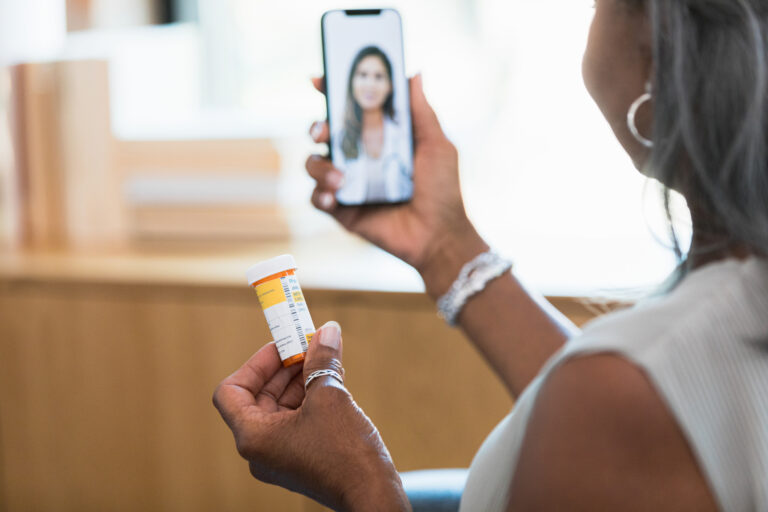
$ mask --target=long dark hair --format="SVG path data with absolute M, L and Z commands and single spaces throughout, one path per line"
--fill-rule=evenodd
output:
M 341 145 L 342 151 L 347 160 L 353 160 L 359 158 L 359 142 L 362 132 L 362 110 L 353 95 L 353 80 L 358 66 L 363 59 L 370 56 L 378 57 L 383 62 L 391 85 L 390 92 L 382 108 L 385 115 L 394 120 L 394 84 L 392 78 L 392 64 L 384 52 L 376 46 L 369 46 L 362 49 L 356 56 L 351 66 L 348 82 L 343 135 Z
M 693 267 L 693 256 L 706 258 L 740 245 L 761 258 L 768 255 L 768 40 L 768 7 L 765 0 L 623 0 L 646 11 L 652 28 L 654 67 L 654 95 L 653 148 L 646 172 L 666 186 L 663 197 L 671 236 L 679 266 L 667 282 L 668 289 L 674 288 Z M 680 191 L 687 200 L 694 222 L 696 245 L 684 256 L 675 231 L 670 210 L 670 188 Z

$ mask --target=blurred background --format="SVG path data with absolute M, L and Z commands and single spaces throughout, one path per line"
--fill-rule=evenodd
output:
M 308 205 L 312 184 L 302 168 L 306 154 L 324 149 L 312 146 L 306 134 L 312 121 L 325 118 L 323 98 L 311 88 L 309 79 L 322 73 L 319 16 L 338 4 L 322 1 L 283 3 L 246 0 L 37 0 L 26 2 L 3 1 L 1 52 L 3 63 L 37 62 L 3 74 L 4 109 L 16 105 L 16 128 L 22 140 L 14 173 L 7 132 L 2 143 L 3 239 L 40 245 L 99 246 L 151 241 L 220 239 L 231 242 L 288 236 L 299 238 L 338 232 L 334 223 Z M 515 259 L 520 273 L 546 292 L 592 294 L 657 282 L 673 265 L 656 189 L 634 170 L 582 86 L 580 64 L 592 11 L 590 0 L 542 5 L 536 2 L 491 0 L 421 0 L 394 4 L 404 17 L 408 69 L 423 73 L 427 94 L 461 155 L 464 190 L 470 215 L 493 245 Z M 9 98 L 9 85 L 16 76 L 17 94 Z M 403 278 L 403 283 L 418 288 L 418 280 Z M 361 0 L 361 8 L 378 4 Z
M 350 381 L 360 401 L 381 428 L 401 469 L 468 465 L 478 444 L 511 404 L 497 382 L 457 333 L 441 326 L 414 270 L 346 233 L 308 203 L 313 184 L 303 169 L 307 155 L 325 151 L 307 136 L 311 122 L 325 118 L 325 102 L 309 81 L 322 73 L 320 17 L 326 9 L 382 6 L 367 0 L 344 6 L 327 0 L 0 0 L 0 325 L 0 510 L 237 510 L 256 501 L 265 510 L 308 510 L 314 506 L 290 494 L 250 482 L 208 400 L 214 386 L 268 337 L 256 299 L 244 287 L 243 271 L 252 262 L 286 252 L 295 253 L 316 323 L 338 319 L 358 346 L 348 350 Z M 581 83 L 581 59 L 592 14 L 592 0 L 394 0 L 404 20 L 407 70 L 423 73 L 426 93 L 461 156 L 462 186 L 470 216 L 491 245 L 515 261 L 517 275 L 581 324 L 599 312 L 582 297 L 616 299 L 657 285 L 674 267 L 657 184 L 642 177 L 631 165 Z M 388 361 L 408 376 L 394 390 L 382 391 L 382 381 L 390 380 L 380 361 Z M 460 376 L 437 391 L 423 364 L 428 360 L 444 374 Z M 683 201 L 675 198 L 676 221 L 685 246 L 691 227 Z M 435 351 L 434 338 L 446 343 Z

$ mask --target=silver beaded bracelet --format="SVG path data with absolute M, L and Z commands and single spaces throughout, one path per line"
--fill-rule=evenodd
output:
M 488 251 L 479 255 L 463 266 L 457 278 L 447 292 L 437 300 L 438 315 L 452 326 L 456 326 L 458 316 L 468 299 L 485 289 L 488 283 L 502 275 L 511 269 L 513 265 L 511 261 L 505 259 L 492 251 Z

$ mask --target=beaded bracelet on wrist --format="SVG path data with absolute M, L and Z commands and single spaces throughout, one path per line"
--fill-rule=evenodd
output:
M 459 314 L 468 300 L 473 296 L 482 291 L 492 281 L 510 270 L 513 264 L 492 251 L 488 251 L 479 255 L 465 265 L 448 291 L 437 300 L 438 315 L 452 326 L 456 325 Z

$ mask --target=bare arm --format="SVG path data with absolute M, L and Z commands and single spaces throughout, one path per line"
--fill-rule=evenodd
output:
M 468 300 L 459 317 L 460 326 L 482 354 L 513 396 L 518 396 L 538 373 L 543 365 L 567 340 L 578 332 L 578 328 L 543 297 L 526 290 L 511 272 L 490 282 L 484 290 Z M 467 221 L 466 226 L 455 230 L 433 251 L 420 271 L 428 293 L 435 300 L 447 290 L 458 275 L 462 266 L 480 253 L 487 251 L 488 246 Z
M 550 510 L 590 511 L 599 510 L 644 511 L 716 511 L 718 507 L 684 435 L 672 414 L 643 371 L 630 362 L 615 355 L 599 354 L 570 360 L 554 371 L 543 385 L 530 419 L 509 490 L 509 511 Z
M 423 92 L 420 76 L 411 80 L 411 102 L 415 143 L 414 164 L 414 197 L 408 204 L 380 207 L 340 207 L 333 196 L 342 185 L 344 175 L 325 157 L 314 155 L 307 160 L 307 171 L 318 183 L 311 199 L 317 207 L 329 213 L 343 226 L 410 264 L 420 271 L 430 295 L 435 299 L 448 289 L 463 265 L 488 248 L 466 216 L 460 191 L 457 150 L 445 135 Z M 518 395 L 538 372 L 544 363 L 577 329 L 541 297 L 527 292 L 513 276 L 505 276 L 494 281 L 482 292 L 468 302 L 460 317 L 461 326 L 514 396 Z M 328 123 L 316 123 L 310 131 L 317 143 L 330 143 Z M 313 83 L 318 90 L 324 91 L 323 81 L 319 79 Z

